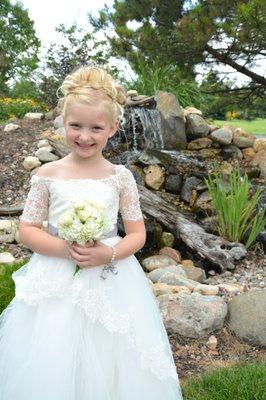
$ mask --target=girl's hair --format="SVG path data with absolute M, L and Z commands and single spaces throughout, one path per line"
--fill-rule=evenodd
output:
M 58 90 L 62 92 L 64 96 L 62 99 L 62 113 L 64 120 L 67 113 L 68 107 L 74 102 L 79 102 L 91 105 L 97 105 L 101 104 L 109 113 L 112 124 L 116 120 L 123 120 L 123 107 L 126 103 L 126 95 L 122 86 L 116 83 L 112 76 L 103 69 L 95 66 L 91 67 L 82 66 L 67 76 Z

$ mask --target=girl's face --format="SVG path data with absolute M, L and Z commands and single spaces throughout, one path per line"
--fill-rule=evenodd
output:
M 111 122 L 107 111 L 100 106 L 89 105 L 81 103 L 74 103 L 69 106 L 65 119 L 66 136 L 66 140 L 72 152 L 82 158 L 97 158 L 98 156 L 102 156 L 102 151 L 106 145 L 109 138 L 114 135 L 118 128 L 118 121 Z

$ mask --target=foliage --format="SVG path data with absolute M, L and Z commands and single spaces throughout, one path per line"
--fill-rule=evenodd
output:
M 14 272 L 24 265 L 28 260 L 27 258 L 23 259 L 24 260 L 14 262 L 14 263 L 6 265 L 7 264 L 0 264 L 0 313 L 6 308 L 13 298 L 15 294 L 15 286 L 14 282 L 12 278 L 12 273 Z
M 30 99 L 12 98 L 4 97 L 0 99 L 0 120 L 5 121 L 9 119 L 14 117 L 19 118 L 23 118 L 26 113 L 31 112 L 47 112 L 48 108 L 46 104 L 39 102 L 35 100 Z
M 146 65 L 140 58 L 137 70 L 138 76 L 136 80 L 128 84 L 128 89 L 136 89 L 139 93 L 153 96 L 157 90 L 169 91 L 174 94 L 183 107 L 191 105 L 197 107 L 201 107 L 204 101 L 204 99 L 196 83 L 192 80 L 186 77 L 179 68 L 170 66 L 156 67 L 156 61 L 151 65 Z
M 29 99 L 38 101 L 42 101 L 42 96 L 39 88 L 33 76 L 30 77 L 24 78 L 21 79 L 13 85 L 13 87 L 9 89 L 9 96 L 13 98 Z
M 24 9 L 21 3 L 17 2 L 14 4 L 9 0 L 1 0 L 0 5 L 0 93 L 8 94 L 8 83 L 10 79 L 15 79 L 28 76 L 33 71 L 37 68 L 38 62 L 38 53 L 41 43 L 36 37 L 33 22 L 28 15 L 28 11 Z
M 221 172 L 217 170 L 205 180 L 212 199 L 213 206 L 218 218 L 217 226 L 216 228 L 220 235 L 231 241 L 236 242 L 245 241 L 245 245 L 248 249 L 253 243 L 266 224 L 266 207 L 259 211 L 257 209 L 257 205 L 263 189 L 258 189 L 252 194 L 250 190 L 250 184 L 246 173 L 242 178 L 239 167 L 234 168 L 228 177 L 228 181 L 225 180 Z
M 252 70 L 259 58 L 265 56 L 265 28 L 266 4 L 264 0 L 244 0 L 228 1 L 214 0 L 210 1 L 204 0 L 189 1 L 181 0 L 129 0 L 125 1 L 115 0 L 111 10 L 106 6 L 99 13 L 98 19 L 90 15 L 90 21 L 97 31 L 102 28 L 110 42 L 113 54 L 123 57 L 128 60 L 134 70 L 138 67 L 140 57 L 149 64 L 156 57 L 158 67 L 166 65 L 177 66 L 194 78 L 195 74 L 194 66 L 203 63 L 207 65 L 227 65 L 250 78 L 250 93 L 258 93 L 262 97 L 266 83 L 266 79 Z
M 60 44 L 52 43 L 49 48 L 44 58 L 44 65 L 43 70 L 39 75 L 39 88 L 42 94 L 44 101 L 51 105 L 56 105 L 58 99 L 56 96 L 56 92 L 58 88 L 62 83 L 67 74 L 71 73 L 75 69 L 83 65 L 94 64 L 105 65 L 108 60 L 106 54 L 106 43 L 103 41 L 97 41 L 91 33 L 85 33 L 83 29 L 79 29 L 76 24 L 71 25 L 68 29 L 62 24 L 55 30 L 61 34 L 65 44 Z M 111 72 L 116 73 L 116 68 Z
M 188 379 L 186 383 L 182 387 L 182 391 L 184 396 L 184 400 L 245 400 L 261 400 L 264 398 L 265 390 L 265 382 L 266 366 L 265 362 L 252 362 L 241 361 L 230 367 L 220 367 L 210 372 L 204 372 L 201 376 Z

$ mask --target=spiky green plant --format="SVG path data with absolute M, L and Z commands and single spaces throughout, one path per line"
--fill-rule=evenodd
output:
M 246 248 L 249 248 L 254 242 L 266 223 L 266 207 L 257 212 L 257 206 L 262 190 L 258 187 L 253 195 L 250 194 L 250 183 L 246 174 L 242 176 L 238 165 L 232 171 L 228 177 L 228 181 L 224 179 L 222 173 L 216 170 L 213 174 L 204 179 L 211 196 L 213 207 L 218 217 L 217 226 L 217 230 L 220 235 L 231 241 L 238 242 L 244 241 Z

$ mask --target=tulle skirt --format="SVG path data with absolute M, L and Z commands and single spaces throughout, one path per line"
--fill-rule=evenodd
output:
M 33 253 L 31 260 L 12 275 L 16 289 L 16 295 L 0 316 L 0 400 L 181 400 L 182 396 L 179 381 L 168 338 L 155 296 L 138 261 L 134 255 L 118 261 L 116 265 L 119 274 L 108 273 L 106 280 L 99 277 L 104 266 L 82 269 L 74 276 L 76 267 L 72 261 L 60 258 Z M 118 236 L 101 240 L 106 244 L 117 244 L 122 238 Z

